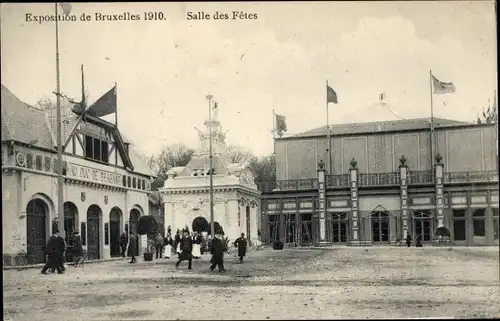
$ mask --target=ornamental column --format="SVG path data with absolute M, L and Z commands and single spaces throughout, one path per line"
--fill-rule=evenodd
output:
M 322 159 L 318 164 L 318 171 L 317 169 L 318 177 L 318 192 L 319 198 L 318 196 L 319 206 L 319 235 L 318 246 L 324 246 L 328 244 L 326 240 L 326 208 L 327 210 L 326 203 L 326 195 L 325 190 L 326 192 L 325 183 L 326 174 L 325 165 Z
M 400 171 L 400 206 L 402 218 L 402 231 L 403 229 L 402 242 L 400 243 L 404 244 L 408 234 L 408 175 L 408 168 L 406 164 L 407 160 L 403 154 L 400 158 L 399 173 Z
M 358 210 L 359 206 L 358 201 L 358 183 L 357 176 L 358 170 L 357 165 L 357 161 L 353 158 L 350 163 L 349 177 L 350 183 L 351 212 L 352 214 L 351 221 L 352 219 L 351 230 L 351 238 L 348 245 L 360 245 L 358 232 L 359 228 L 358 225 L 359 221 L 358 214 Z
M 443 212 L 444 206 L 443 180 L 443 165 L 441 161 L 443 157 L 438 153 L 436 156 L 435 173 L 435 177 L 436 199 L 436 211 L 438 222 L 438 228 L 444 227 L 444 216 Z

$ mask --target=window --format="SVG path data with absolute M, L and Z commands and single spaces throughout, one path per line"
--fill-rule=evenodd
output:
M 465 217 L 466 210 L 464 209 L 457 209 L 453 210 L 453 217 Z
M 41 155 L 37 155 L 35 159 L 35 166 L 36 170 L 42 171 L 43 169 L 43 157 Z
M 499 226 L 499 221 L 500 223 L 499 216 L 499 209 L 497 208 L 492 208 L 493 224 L 494 240 L 498 240 L 500 235 Z
M 105 241 L 105 245 L 109 245 L 109 223 L 105 223 L 104 225 L 104 229 L 105 235 L 104 237 Z
M 82 243 L 82 245 L 86 245 L 86 235 L 87 237 L 86 228 L 86 224 L 87 223 L 83 222 L 82 221 L 80 231 Z
M 127 178 L 124 174 L 122 177 L 122 182 L 124 187 L 128 186 L 127 185 Z
M 466 239 L 466 237 L 465 220 L 456 220 L 453 222 L 454 236 L 454 240 L 457 241 L 465 241 Z
M 483 217 L 484 219 L 485 215 L 485 209 L 475 209 L 473 213 L 473 217 L 475 218 L 478 217 Z
M 127 185 L 130 189 L 131 185 L 131 178 L 129 175 L 127 178 Z
M 133 188 L 135 189 L 137 186 L 136 182 L 137 183 L 135 176 L 133 179 Z
M 473 228 L 474 236 L 485 236 L 485 220 L 483 219 L 474 219 L 473 222 Z
M 51 158 L 47 156 L 46 155 L 44 165 L 44 169 L 46 172 L 50 172 L 51 168 Z
M 145 181 L 146 180 L 142 180 L 142 190 L 146 190 Z
M 89 136 L 85 136 L 85 157 L 96 161 L 109 163 L 109 146 L 108 142 L 95 138 Z
M 26 158 L 26 166 L 27 168 L 32 169 L 33 167 L 33 155 L 31 153 L 27 153 Z

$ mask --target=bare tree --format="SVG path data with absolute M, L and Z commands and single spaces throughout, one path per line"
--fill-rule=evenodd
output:
M 152 189 L 155 190 L 162 186 L 167 178 L 167 171 L 174 167 L 186 166 L 190 160 L 194 152 L 195 149 L 189 148 L 185 145 L 181 143 L 176 143 L 178 144 L 168 145 L 163 148 L 159 154 L 147 158 L 146 162 L 157 174 L 157 179 L 152 185 Z
M 254 153 L 250 150 L 248 148 L 237 145 L 229 145 L 226 150 L 227 156 L 230 162 L 233 163 L 243 163 L 250 160 L 255 157 Z
M 276 182 L 276 162 L 275 155 L 273 154 L 271 155 L 258 158 L 254 156 L 250 161 L 249 165 L 252 169 L 255 175 L 255 182 Z

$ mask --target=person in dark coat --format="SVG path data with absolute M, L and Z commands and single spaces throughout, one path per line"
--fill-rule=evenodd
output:
M 122 257 L 124 258 L 126 257 L 126 253 L 128 242 L 128 238 L 126 233 L 124 232 L 123 232 L 120 237 L 120 244 Z
M 59 253 L 58 255 L 59 247 L 59 243 L 58 239 L 59 231 L 54 229 L 52 236 L 50 236 L 47 242 L 46 249 L 47 258 L 46 263 L 41 272 L 43 274 L 47 274 L 47 269 L 52 269 L 57 270 L 58 274 L 63 273 L 59 261 Z
M 415 243 L 416 248 L 417 247 L 423 247 L 422 237 L 419 233 L 419 235 L 417 235 Z
M 84 254 L 82 242 L 78 231 L 74 231 L 73 246 L 73 250 L 72 248 L 73 257 L 74 267 L 76 267 L 80 264 L 82 267 L 84 262 L 83 257 Z
M 131 261 L 128 263 L 134 263 L 136 262 L 136 258 L 135 257 L 137 254 L 138 247 L 137 242 L 137 237 L 135 234 L 131 234 L 128 246 L 127 255 L 129 257 L 131 257 Z
M 180 245 L 182 237 L 180 232 L 178 228 L 174 240 L 174 245 L 175 253 L 179 254 L 178 255 L 178 257 L 180 257 L 181 249 L 180 250 Z
M 65 271 L 64 262 L 65 264 L 65 259 L 66 243 L 63 237 L 58 233 L 57 234 L 57 242 L 58 252 L 57 250 L 58 256 L 58 262 L 60 267 L 63 272 Z M 55 272 L 55 269 L 52 269 L 52 272 Z
M 184 229 L 182 238 L 180 241 L 180 248 L 181 252 L 179 256 L 179 259 L 176 264 L 176 268 L 178 268 L 180 263 L 187 260 L 188 262 L 188 269 L 192 269 L 192 262 L 193 256 L 192 258 L 193 241 L 189 234 L 189 231 L 185 230 Z
M 411 245 L 412 238 L 410 234 L 408 232 L 406 239 L 406 243 L 407 247 L 410 247 Z
M 243 263 L 243 258 L 245 257 L 247 249 L 247 241 L 244 233 L 241 233 L 241 237 L 238 238 L 234 243 L 235 247 L 239 248 L 238 249 L 238 255 L 240 259 L 240 263 Z
M 224 272 L 226 271 L 224 267 L 223 260 L 225 250 L 226 247 L 223 241 L 216 235 L 211 241 L 211 244 L 210 251 L 212 255 L 211 262 L 210 271 L 213 271 L 217 265 L 219 272 Z

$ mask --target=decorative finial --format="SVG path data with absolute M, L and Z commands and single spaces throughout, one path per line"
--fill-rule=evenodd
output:
M 403 154 L 399 159 L 400 164 L 399 167 L 400 168 L 406 168 L 408 167 L 406 163 L 407 161 L 406 157 Z
M 439 152 L 435 155 L 435 158 L 436 164 L 441 164 L 441 162 L 443 158 Z
M 356 162 L 355 158 L 351 158 L 353 159 L 350 162 L 351 170 L 355 170 L 359 169 L 357 167 L 357 160 Z

